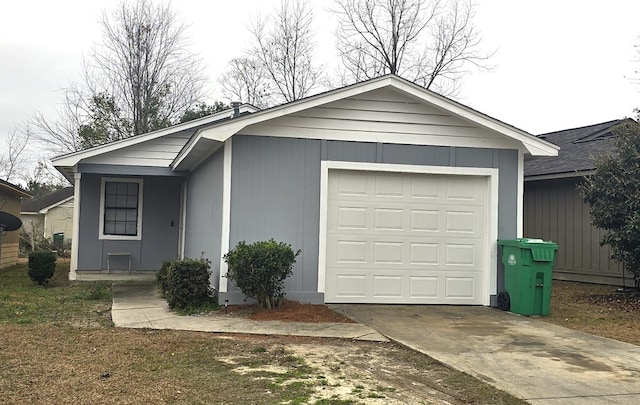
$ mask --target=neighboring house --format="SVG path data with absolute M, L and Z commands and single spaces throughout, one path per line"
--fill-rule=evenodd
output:
M 240 241 L 250 242 L 275 238 L 303 251 L 285 285 L 287 297 L 306 302 L 410 303 L 496 305 L 496 297 L 503 284 L 503 270 L 498 256 L 497 239 L 521 237 L 524 155 L 556 156 L 558 147 L 398 77 L 389 75 L 260 111 L 245 104 L 211 116 L 54 159 L 54 166 L 75 184 L 74 228 L 70 278 L 81 278 L 86 271 L 127 270 L 130 258 L 133 270 L 158 270 L 163 260 L 179 257 L 206 257 L 212 261 L 212 282 L 221 302 L 241 303 L 245 297 L 225 278 L 227 267 L 222 257 Z
M 22 201 L 21 208 L 21 212 L 23 224 L 23 228 L 33 239 L 40 238 L 44 238 L 56 242 L 60 242 L 65 246 L 69 245 L 72 237 L 73 209 L 73 187 L 68 187 L 54 191 L 41 197 Z M 61 239 L 54 241 L 54 234 Z
M 20 218 L 20 209 L 21 199 L 31 197 L 27 192 L 18 186 L 0 179 L 0 211 L 8 213 Z M 0 254 L 0 268 L 2 268 L 13 265 L 17 263 L 19 248 L 19 230 L 8 232 L 2 236 L 2 244 Z
M 600 247 L 602 232 L 591 225 L 590 210 L 575 187 L 583 181 L 583 176 L 593 173 L 595 166 L 593 157 L 609 153 L 614 148 L 611 129 L 626 120 L 613 120 L 603 123 L 544 134 L 538 137 L 561 147 L 558 157 L 541 159 L 536 157 L 529 157 L 525 161 L 524 235 L 528 237 L 539 238 L 556 242 L 560 245 L 554 270 L 554 277 L 558 279 L 618 285 L 623 285 L 622 267 L 610 259 L 610 250 L 608 246 Z

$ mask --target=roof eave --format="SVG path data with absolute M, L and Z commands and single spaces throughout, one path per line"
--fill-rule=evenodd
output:
M 234 112 L 230 108 L 223 111 L 207 116 L 144 134 L 139 135 L 120 140 L 85 150 L 73 152 L 69 154 L 51 158 L 54 167 L 73 183 L 73 168 L 82 160 L 91 157 L 96 156 L 157 138 L 175 133 L 192 129 L 204 125 L 228 118 L 229 114 Z M 244 104 L 240 106 L 241 113 L 254 113 L 261 110 L 249 104 Z
M 251 125 L 321 105 L 385 87 L 390 85 L 416 97 L 421 100 L 439 107 L 475 124 L 518 141 L 526 152 L 534 156 L 558 156 L 559 147 L 553 144 L 454 101 L 394 75 L 386 75 L 381 77 L 342 88 L 323 93 L 300 100 L 274 107 L 228 121 L 200 129 L 178 155 L 171 166 L 175 170 L 192 150 L 196 148 L 199 141 L 202 138 L 223 142 L 244 128 Z

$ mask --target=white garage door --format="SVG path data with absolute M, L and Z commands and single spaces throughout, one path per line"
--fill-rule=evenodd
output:
M 485 262 L 487 230 L 487 177 L 477 176 L 374 172 L 346 170 L 330 170 L 328 181 L 325 302 L 339 303 L 413 303 L 436 304 L 483 304 Z

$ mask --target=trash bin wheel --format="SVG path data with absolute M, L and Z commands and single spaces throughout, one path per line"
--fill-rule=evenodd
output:
M 499 309 L 504 311 L 508 311 L 510 308 L 510 297 L 508 293 L 509 292 L 504 291 L 499 293 L 497 298 L 498 306 Z

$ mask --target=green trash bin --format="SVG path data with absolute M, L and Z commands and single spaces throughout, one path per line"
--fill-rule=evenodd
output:
M 62 248 L 62 247 L 64 243 L 64 233 L 54 233 L 53 236 L 53 245 L 58 248 Z
M 525 315 L 539 315 L 544 316 L 549 315 L 551 296 L 552 273 L 558 247 L 556 243 L 539 239 L 520 238 L 513 240 L 499 240 L 498 245 L 502 247 L 502 260 L 505 270 L 504 280 L 505 284 L 505 291 L 498 293 L 498 305 L 500 309 L 508 310 L 514 313 Z

